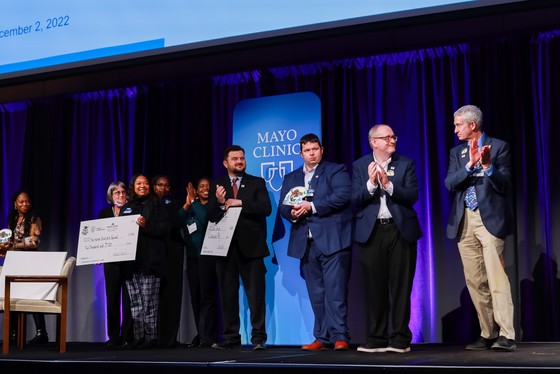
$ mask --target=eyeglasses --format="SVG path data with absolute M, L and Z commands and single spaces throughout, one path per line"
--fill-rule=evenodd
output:
M 398 140 L 398 136 L 394 135 L 387 135 L 389 136 L 379 137 L 373 137 L 373 139 L 381 139 L 388 143 L 390 140 L 394 140 L 396 142 Z
M 162 187 L 166 188 L 171 186 L 169 184 L 161 183 L 157 183 L 156 186 L 158 187 Z
M 126 191 L 115 191 L 111 194 L 116 195 L 126 195 Z

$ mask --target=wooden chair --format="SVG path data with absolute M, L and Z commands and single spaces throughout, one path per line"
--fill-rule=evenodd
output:
M 17 337 L 17 344 L 20 349 L 24 349 L 25 339 L 27 313 L 34 313 L 57 314 L 57 334 L 56 339 L 59 344 L 60 353 L 66 352 L 67 305 L 67 299 L 68 281 L 72 273 L 76 263 L 76 257 L 70 257 L 65 260 L 60 276 L 24 275 L 5 275 L 5 288 L 4 299 L 0 303 L 3 307 L 4 315 L 3 348 L 3 355 L 9 354 L 10 334 L 10 312 L 16 312 L 18 316 Z M 10 292 L 11 284 L 15 282 L 50 282 L 59 284 L 55 300 L 44 300 L 16 299 L 10 298 Z

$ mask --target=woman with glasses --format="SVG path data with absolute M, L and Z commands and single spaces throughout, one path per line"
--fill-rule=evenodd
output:
M 108 348 L 118 347 L 124 345 L 131 341 L 132 337 L 132 320 L 130 308 L 130 299 L 125 285 L 125 281 L 121 262 L 104 263 L 104 271 L 106 298 L 106 318 L 108 339 L 106 343 Z M 109 206 L 101 210 L 97 217 L 98 219 L 105 218 L 118 217 L 122 206 L 126 203 L 127 199 L 126 185 L 121 181 L 114 181 L 109 186 L 107 190 L 106 197 Z M 121 322 L 121 310 L 122 312 L 122 325 Z

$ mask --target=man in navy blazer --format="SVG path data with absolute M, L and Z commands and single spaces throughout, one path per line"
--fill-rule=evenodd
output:
M 417 255 L 417 241 L 422 235 L 420 224 L 413 206 L 418 198 L 418 189 L 415 165 L 412 159 L 395 153 L 397 137 L 388 125 L 380 124 L 372 127 L 368 134 L 368 140 L 373 152 L 364 156 L 353 163 L 352 189 L 352 202 L 356 209 L 355 232 L 355 240 L 358 244 L 364 281 L 367 322 L 367 342 L 359 347 L 357 351 L 370 353 L 381 352 L 390 352 L 405 353 L 410 351 L 412 333 L 409 327 L 411 303 L 410 299 L 415 271 Z
M 209 222 L 218 222 L 229 208 L 242 209 L 226 257 L 218 257 L 216 265 L 222 305 L 223 341 L 212 345 L 214 349 L 229 349 L 241 345 L 239 306 L 238 297 L 241 277 L 245 290 L 249 306 L 252 329 L 251 340 L 254 350 L 265 350 L 267 337 L 265 326 L 266 309 L 265 286 L 266 267 L 263 259 L 270 254 L 267 243 L 267 234 L 266 217 L 270 215 L 272 210 L 271 203 L 264 179 L 246 173 L 246 162 L 244 149 L 236 144 L 225 148 L 223 165 L 229 173 L 216 180 L 215 186 L 211 186 L 207 208 Z
M 513 306 L 509 281 L 503 265 L 504 238 L 512 232 L 512 222 L 507 195 L 511 180 L 509 145 L 503 141 L 486 135 L 482 130 L 482 111 L 474 105 L 467 105 L 458 109 L 454 114 L 455 133 L 459 140 L 468 142 L 452 148 L 450 152 L 448 173 L 445 182 L 447 189 L 455 194 L 447 228 L 447 237 L 457 240 L 467 286 L 477 313 L 481 329 L 481 336 L 473 343 L 466 346 L 467 350 L 479 350 L 492 349 L 510 351 L 515 349 L 515 333 L 513 323 Z
M 301 349 L 311 351 L 323 350 L 332 345 L 335 350 L 348 350 L 350 337 L 347 325 L 347 299 L 351 260 L 352 232 L 352 214 L 350 202 L 351 186 L 350 178 L 344 165 L 322 160 L 323 150 L 319 138 L 314 134 L 307 134 L 300 139 L 301 155 L 304 160 L 304 168 L 295 170 L 284 177 L 279 207 L 282 217 L 292 222 L 287 255 L 300 259 L 301 273 L 305 280 L 315 318 L 313 332 L 315 339 L 313 343 L 303 345 Z M 299 192 L 307 198 L 292 206 L 283 204 L 286 197 L 294 187 L 302 187 Z

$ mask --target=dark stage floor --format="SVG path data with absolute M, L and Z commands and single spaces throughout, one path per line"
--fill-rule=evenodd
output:
M 181 345 L 171 349 L 133 350 L 107 350 L 102 343 L 69 343 L 65 354 L 60 354 L 53 342 L 45 346 L 28 346 L 23 351 L 12 345 L 9 355 L 0 356 L 0 373 L 47 373 L 100 374 L 125 373 L 142 374 L 187 373 L 240 372 L 249 373 L 303 372 L 311 374 L 327 371 L 401 373 L 514 373 L 533 373 L 540 371 L 551 373 L 560 373 L 560 343 L 518 343 L 516 352 L 483 351 L 479 352 L 464 351 L 464 345 L 420 344 L 413 345 L 411 353 L 361 353 L 354 349 L 344 352 L 338 351 L 304 352 L 297 347 L 269 346 L 267 350 L 254 352 L 249 346 L 227 351 L 220 351 L 207 348 L 187 348 Z

